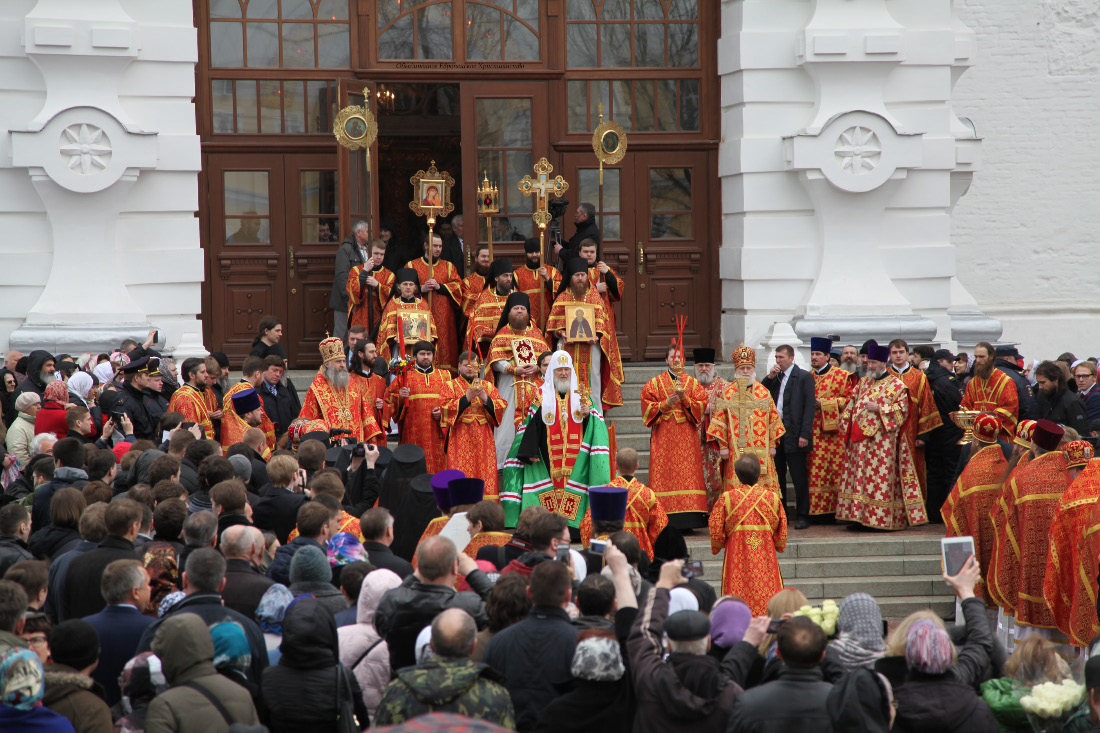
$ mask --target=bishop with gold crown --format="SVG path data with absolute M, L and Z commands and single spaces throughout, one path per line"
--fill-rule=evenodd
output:
M 342 341 L 334 337 L 328 337 L 319 343 L 322 363 L 304 398 L 300 417 L 312 420 L 324 420 L 330 428 L 347 430 L 356 441 L 363 442 L 373 440 L 382 433 L 376 418 L 375 398 L 364 380 L 352 380 L 348 370 Z
M 785 429 L 769 392 L 755 377 L 756 353 L 750 348 L 742 345 L 731 355 L 736 379 L 729 383 L 715 403 L 715 409 L 707 429 L 708 440 L 718 444 L 723 461 L 724 484 L 727 489 L 740 484 L 733 469 L 734 462 L 743 454 L 750 453 L 756 456 L 762 465 L 758 485 L 779 493 L 778 479 L 774 461 L 777 444 Z

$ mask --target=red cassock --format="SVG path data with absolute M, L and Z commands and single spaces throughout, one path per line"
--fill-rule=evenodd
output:
M 348 387 L 342 390 L 335 389 L 320 370 L 306 392 L 299 416 L 312 420 L 324 420 L 331 429 L 337 428 L 347 430 L 356 441 L 363 442 L 373 441 L 383 434 L 377 419 L 373 391 L 369 391 L 366 379 L 350 379 Z
M 715 402 L 720 397 L 728 383 L 723 378 L 716 376 L 709 385 L 702 385 L 707 397 L 707 405 L 702 419 L 697 427 L 698 439 L 701 445 L 702 463 L 702 470 L 707 496 L 707 511 L 711 510 L 724 491 L 724 482 L 722 462 L 719 444 L 708 439 L 707 432 L 711 418 L 715 410 Z
M 980 565 L 981 579 L 974 589 L 975 596 L 986 600 L 988 606 L 993 605 L 986 591 L 986 578 L 989 571 L 994 542 L 994 534 L 989 512 L 1000 496 L 1003 478 L 1007 462 L 999 445 L 993 444 L 981 448 L 970 459 L 943 505 L 941 513 L 948 537 L 969 536 L 974 538 L 975 556 Z
M 429 297 L 426 292 L 423 297 L 430 302 L 433 324 L 437 337 L 434 363 L 437 369 L 445 370 L 453 374 L 457 372 L 458 343 L 455 310 L 461 307 L 462 282 L 458 273 L 453 264 L 445 260 L 435 260 L 431 267 L 423 257 L 406 263 L 406 267 L 415 269 L 418 273 L 421 287 L 430 279 L 435 279 L 441 287 Z
M 442 407 L 443 397 L 446 385 L 451 379 L 448 373 L 438 369 L 425 373 L 414 367 L 390 383 L 386 393 L 393 419 L 399 425 L 399 444 L 417 444 L 425 451 L 428 473 L 434 473 L 446 468 L 446 457 L 444 447 L 444 435 L 441 421 L 432 417 L 433 409 Z M 409 398 L 401 398 L 398 391 L 407 386 L 410 391 Z
M 486 390 L 491 405 L 489 409 L 477 396 L 472 403 L 465 397 L 471 383 L 460 375 L 447 383 L 441 392 L 442 424 L 446 432 L 446 468 L 463 471 L 467 477 L 485 480 L 484 500 L 499 501 L 496 448 L 494 438 L 494 430 L 501 423 L 508 405 L 494 386 L 488 380 L 479 380 L 479 386 Z
M 1014 439 L 1019 412 L 1018 395 L 1016 386 L 1012 379 L 998 369 L 994 369 L 989 379 L 983 379 L 975 375 L 967 384 L 961 404 L 961 409 L 994 413 L 1001 420 L 1001 432 L 1003 439 L 1011 443 Z
M 844 464 L 846 437 L 839 429 L 841 414 L 851 395 L 854 382 L 849 373 L 835 367 L 829 367 L 823 374 L 813 370 L 815 385 L 815 396 L 820 408 L 815 410 L 813 424 L 813 448 L 807 457 L 807 470 L 809 478 L 810 515 L 835 514 Z
M 181 413 L 184 417 L 184 422 L 193 422 L 201 426 L 207 439 L 214 439 L 214 429 L 210 413 L 214 398 L 212 391 L 207 389 L 200 391 L 189 384 L 185 384 L 174 392 L 169 403 L 169 411 Z
M 706 487 L 700 467 L 702 463 L 702 450 L 698 438 L 698 428 L 707 404 L 707 393 L 694 378 L 685 373 L 675 380 L 667 370 L 645 383 L 641 393 L 643 423 L 651 429 L 649 471 L 649 481 L 666 512 L 673 514 L 691 512 L 707 513 Z M 669 400 L 681 389 L 685 396 L 674 403 Z
M 722 578 L 722 595 L 737 595 L 746 601 L 754 616 L 766 614 L 768 602 L 774 594 L 784 587 L 776 553 L 785 551 L 787 536 L 786 514 L 777 493 L 765 487 L 738 485 L 726 491 L 715 505 L 709 520 L 712 554 L 716 555 L 725 550 Z
M 533 270 L 526 265 L 514 271 L 514 280 L 516 289 L 527 294 L 531 302 L 530 315 L 531 322 L 543 331 L 553 303 L 554 295 L 561 283 L 562 275 L 557 269 L 549 265 L 545 266 L 551 282 L 549 288 L 546 281 L 539 273 L 537 268 Z
M 395 278 L 394 274 L 381 265 L 376 269 L 367 271 L 379 284 L 373 287 L 368 284 L 360 284 L 359 276 L 363 269 L 364 265 L 355 265 L 349 272 L 346 288 L 349 299 L 349 326 L 360 325 L 368 330 L 368 334 L 379 325 L 385 304 L 390 298 L 394 285 Z
M 242 380 L 228 389 L 223 398 L 221 434 L 221 444 L 224 452 L 231 446 L 242 441 L 244 433 L 251 427 L 238 416 L 233 407 L 232 396 L 247 389 L 254 389 L 253 385 L 246 380 Z M 263 458 L 267 458 L 275 447 L 276 441 L 274 424 L 268 417 L 263 409 L 261 401 L 261 427 L 266 437 L 266 447 Z
M 360 381 L 360 387 L 372 410 L 380 430 L 379 434 L 373 438 L 365 441 L 381 446 L 385 446 L 387 441 L 387 434 L 389 426 L 391 408 L 386 399 L 387 386 L 385 377 L 375 374 L 371 374 L 366 377 L 359 375 L 352 375 L 352 381 Z M 382 408 L 377 407 L 378 399 L 382 400 Z
M 906 421 L 902 428 L 901 434 L 908 446 L 916 469 L 922 497 L 926 494 L 924 447 L 916 445 L 916 441 L 932 430 L 942 425 L 942 420 L 935 403 L 927 378 L 920 369 L 911 366 L 902 373 L 891 364 L 889 370 L 906 384 L 910 403 L 910 407 Z
M 622 476 L 617 476 L 607 485 L 628 488 L 628 495 L 623 529 L 636 537 L 641 548 L 652 561 L 654 557 L 654 544 L 658 536 L 668 524 L 668 517 L 659 499 L 654 491 L 633 477 L 628 480 Z M 582 544 L 587 548 L 592 538 L 593 526 L 590 509 L 582 521 L 580 528 Z
M 1062 451 L 1052 451 L 1032 459 L 1023 469 L 1018 469 L 1006 483 L 1000 497 L 991 511 L 995 548 L 987 583 L 991 598 L 1007 612 L 1014 612 L 1016 625 L 1043 628 L 1056 628 L 1054 617 L 1044 597 L 1045 578 L 1051 526 L 1058 503 L 1071 482 Z
M 1100 458 L 1092 458 L 1059 500 L 1051 526 L 1043 595 L 1054 617 L 1057 628 L 1069 636 L 1074 646 L 1085 647 L 1098 633 L 1096 601 L 1097 585 L 1097 556 L 1091 553 L 1090 538 L 1095 535 L 1093 513 L 1100 495 Z

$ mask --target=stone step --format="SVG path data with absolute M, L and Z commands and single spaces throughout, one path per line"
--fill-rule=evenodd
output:
M 848 533 L 853 535 L 853 539 L 813 538 L 801 538 L 797 535 L 789 536 L 786 550 L 783 556 L 787 558 L 838 558 L 844 560 L 855 558 L 868 558 L 892 556 L 924 555 L 938 557 L 940 552 L 940 539 L 937 535 L 905 537 L 897 533 L 884 536 L 880 539 L 860 539 L 858 533 Z
M 784 573 L 784 583 L 801 591 L 810 599 L 833 599 L 839 603 L 844 597 L 857 592 L 869 592 L 877 598 L 916 596 L 927 597 L 953 597 L 953 591 L 943 580 L 940 575 L 910 575 L 825 578 L 816 579 L 788 578 Z
M 642 416 L 622 416 L 617 414 L 617 410 L 609 414 L 608 421 L 614 423 L 616 431 L 618 435 L 645 435 L 648 437 L 651 431 L 644 423 Z
M 939 555 L 927 556 L 914 555 L 896 556 L 887 555 L 871 558 L 790 558 L 780 555 L 779 565 L 784 577 L 788 579 L 817 579 L 839 577 L 869 577 L 918 575 L 937 574 L 941 572 Z

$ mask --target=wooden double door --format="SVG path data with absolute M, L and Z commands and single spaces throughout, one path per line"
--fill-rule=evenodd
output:
M 271 314 L 283 323 L 283 344 L 291 365 L 300 368 L 320 365 L 318 344 L 333 327 L 333 311 L 329 304 L 334 280 L 335 254 L 344 235 L 339 228 L 337 154 L 276 154 L 268 153 L 207 154 L 204 168 L 207 176 L 208 214 L 205 220 L 210 311 L 205 321 L 210 348 L 224 350 L 236 366 L 250 350 L 261 320 Z

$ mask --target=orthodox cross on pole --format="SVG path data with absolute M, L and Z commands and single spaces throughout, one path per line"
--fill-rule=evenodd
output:
M 732 400 L 722 395 L 715 402 L 715 409 L 727 411 L 727 427 L 730 435 L 731 443 L 735 438 L 740 453 L 747 451 L 754 453 L 761 461 L 762 467 L 766 469 L 770 447 L 761 448 L 747 445 L 752 429 L 752 413 L 758 409 L 767 411 L 771 401 L 770 397 L 755 397 L 747 379 L 740 377 L 735 380 L 738 390 Z M 733 429 L 732 412 L 737 415 L 737 430 Z
M 545 247 L 545 233 L 551 217 L 548 211 L 548 200 L 551 195 L 561 197 L 569 189 L 569 185 L 560 174 L 551 180 L 550 175 L 553 171 L 553 166 L 543 156 L 533 167 L 533 172 L 537 175 L 535 180 L 528 175 L 518 182 L 517 187 L 525 196 L 536 195 L 535 210 L 532 217 L 539 230 L 541 263 L 547 265 Z

